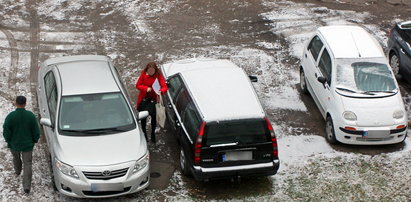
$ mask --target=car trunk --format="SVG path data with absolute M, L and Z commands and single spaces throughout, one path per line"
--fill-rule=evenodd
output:
M 270 131 L 264 119 L 254 119 L 250 120 L 244 120 L 208 123 L 206 124 L 201 150 L 201 167 L 218 167 L 244 165 L 258 163 L 269 162 L 273 160 L 273 146 Z

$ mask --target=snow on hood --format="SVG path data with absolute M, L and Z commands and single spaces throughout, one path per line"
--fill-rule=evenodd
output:
M 147 152 L 147 145 L 141 135 L 138 134 L 137 130 L 133 130 L 124 133 L 104 135 L 100 136 L 89 136 L 83 137 L 59 135 L 57 141 L 58 141 L 57 148 L 57 158 L 63 162 L 71 165 L 84 166 L 107 165 L 111 165 L 125 162 L 138 160 L 141 157 Z
M 393 115 L 394 111 L 401 110 L 405 111 L 404 105 L 399 92 L 392 96 L 387 97 L 373 98 L 374 97 L 366 98 L 356 98 L 344 96 L 340 96 L 343 104 L 346 111 L 351 111 L 355 113 L 357 117 L 357 122 L 358 126 L 386 126 L 396 124 L 395 120 L 393 119 Z

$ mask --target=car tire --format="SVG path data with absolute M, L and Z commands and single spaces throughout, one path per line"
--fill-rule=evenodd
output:
M 182 146 L 180 148 L 180 168 L 183 175 L 190 177 L 191 175 L 190 171 L 189 171 L 187 159 Z
M 335 133 L 332 119 L 329 115 L 326 120 L 325 133 L 325 137 L 328 143 L 329 142 L 331 144 L 337 144 L 338 142 L 335 136 Z
M 399 58 L 395 52 L 392 52 L 389 57 L 389 63 L 391 67 L 395 77 L 398 78 L 400 75 L 400 63 Z
M 307 82 L 303 68 L 301 68 L 300 71 L 300 87 L 302 91 L 306 94 L 310 94 L 309 93 L 307 86 Z
M 57 189 L 54 177 L 53 164 L 52 157 L 53 156 L 49 155 L 49 165 L 51 166 L 49 166 L 51 177 L 51 182 L 52 188 L 55 190 L 53 191 L 58 191 L 58 189 Z

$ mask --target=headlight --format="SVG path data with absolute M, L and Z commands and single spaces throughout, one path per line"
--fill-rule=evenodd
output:
M 394 111 L 393 116 L 394 119 L 402 119 L 403 118 L 405 114 L 404 111 L 400 110 L 396 110 L 398 111 Z
M 55 163 L 57 168 L 63 173 L 67 175 L 75 178 L 79 178 L 79 177 L 76 172 L 74 168 L 71 166 L 64 163 L 60 161 L 56 158 L 55 159 Z
M 134 173 L 146 167 L 147 165 L 148 167 L 149 161 L 149 153 L 147 152 L 143 157 L 136 161 L 136 163 L 134 167 L 133 172 Z
M 356 121 L 357 119 L 357 118 L 354 112 L 349 111 L 345 111 L 343 114 L 344 119 L 345 119 L 349 121 Z

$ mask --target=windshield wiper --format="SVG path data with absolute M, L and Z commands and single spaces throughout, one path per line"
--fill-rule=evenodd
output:
M 339 90 L 345 91 L 353 93 L 358 93 L 358 92 L 350 89 L 339 87 L 336 88 Z
M 395 93 L 395 91 L 367 91 L 365 92 L 378 93 Z
M 111 128 L 104 128 L 96 129 L 80 130 L 62 130 L 62 131 L 66 132 L 70 132 L 87 133 L 94 133 L 111 132 L 123 132 L 127 130 L 121 129 L 118 127 L 113 127 Z

